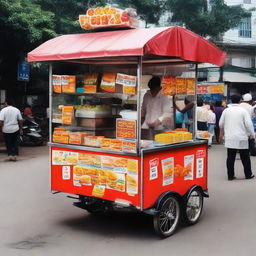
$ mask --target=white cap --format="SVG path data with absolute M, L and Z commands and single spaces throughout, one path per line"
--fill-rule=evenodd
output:
M 252 97 L 250 93 L 247 93 L 242 96 L 244 102 L 245 100 L 247 102 L 252 100 Z

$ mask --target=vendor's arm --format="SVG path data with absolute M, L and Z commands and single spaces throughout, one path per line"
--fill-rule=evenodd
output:
M 192 102 L 190 102 L 186 105 L 185 106 L 182 110 L 176 103 L 176 98 L 175 96 L 174 101 L 173 103 L 176 109 L 183 114 L 186 113 L 186 112 L 194 107 L 194 103 Z

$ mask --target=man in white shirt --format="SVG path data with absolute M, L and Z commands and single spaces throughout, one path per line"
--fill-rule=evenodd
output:
M 148 83 L 149 90 L 145 93 L 143 100 L 141 114 L 141 121 L 143 129 L 147 129 L 152 128 L 156 130 L 161 130 L 165 128 L 171 128 L 172 112 L 172 103 L 167 96 L 162 94 L 161 81 L 160 77 L 152 77 Z
M 197 101 L 196 115 L 197 125 L 197 130 L 205 131 L 209 130 L 208 129 L 207 123 L 209 118 L 209 114 L 207 106 L 204 106 L 203 104 L 203 100 L 200 98 L 198 98 Z
M 241 97 L 238 95 L 232 95 L 231 97 L 232 105 L 228 108 L 224 110 L 222 114 L 219 122 L 220 132 L 220 142 L 223 137 L 223 132 L 225 139 L 225 146 L 227 149 L 227 159 L 226 163 L 227 167 L 228 180 L 232 180 L 235 179 L 234 172 L 234 166 L 237 149 L 239 151 L 241 159 L 244 169 L 245 178 L 248 179 L 254 178 L 254 174 L 252 173 L 251 166 L 249 151 L 248 136 L 255 138 L 253 125 L 250 117 L 247 111 L 240 107 L 239 104 Z
M 19 152 L 18 151 L 18 135 L 23 133 L 22 132 L 22 117 L 20 112 L 17 108 L 13 107 L 13 103 L 12 99 L 8 99 L 6 102 L 6 107 L 3 108 L 0 113 L 0 127 L 2 127 L 2 131 L 3 133 L 6 146 L 8 155 L 10 161 L 16 161 Z
M 243 100 L 240 104 L 240 107 L 244 108 L 249 114 L 251 118 L 253 113 L 253 108 L 251 104 L 252 104 L 252 97 L 250 93 L 247 93 L 242 96 Z

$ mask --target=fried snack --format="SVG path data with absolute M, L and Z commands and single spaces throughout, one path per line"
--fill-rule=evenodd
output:
M 194 95 L 195 93 L 195 78 L 186 78 L 187 92 L 188 95 Z
M 181 176 L 185 176 L 184 177 L 189 175 L 191 173 L 192 169 L 192 163 L 190 163 L 185 167 L 184 167 L 183 171 L 183 175 Z
M 168 168 L 164 168 L 164 177 L 168 176 L 172 176 L 173 172 L 174 171 L 172 167 L 166 167 Z
M 84 173 L 83 167 L 79 166 L 74 166 L 73 169 L 73 173 L 77 176 L 82 176 Z
M 137 160 L 129 159 L 128 161 L 127 168 L 128 172 L 130 172 L 137 173 L 138 171 L 138 164 Z
M 184 167 L 178 164 L 174 167 L 174 177 L 178 177 L 182 176 L 183 171 Z
M 77 163 L 77 158 L 76 157 L 72 155 L 68 155 L 66 158 L 66 161 L 72 164 L 72 165 L 76 165 Z
M 162 79 L 162 83 L 161 85 L 163 89 L 162 92 L 165 95 L 175 95 L 176 91 L 176 78 L 171 76 L 164 76 Z
M 91 185 L 92 180 L 91 177 L 92 176 L 86 175 L 81 175 L 83 176 L 79 176 L 79 183 L 85 185 Z
M 114 167 L 127 167 L 128 163 L 128 159 L 124 158 L 114 158 L 114 164 L 113 162 Z
M 186 94 L 187 90 L 186 85 L 186 79 L 181 77 L 177 78 L 176 76 L 176 93 L 179 94 Z

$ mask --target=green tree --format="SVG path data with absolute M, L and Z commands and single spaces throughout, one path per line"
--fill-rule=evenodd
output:
M 242 19 L 246 17 L 250 17 L 251 13 L 243 8 L 239 5 L 235 6 L 227 6 L 223 0 L 214 0 L 211 6 L 207 6 L 207 0 L 168 0 L 166 7 L 170 9 L 173 14 L 170 22 L 182 22 L 189 29 L 200 35 L 205 36 L 209 36 L 214 38 L 227 31 L 232 28 L 236 27 L 240 23 Z
M 16 88 L 17 80 L 17 64 L 19 60 L 23 60 L 27 53 L 42 43 L 51 38 L 61 34 L 84 32 L 79 26 L 78 15 L 85 13 L 88 7 L 106 4 L 104 0 L 33 0 L 0 0 L 0 33 L 1 37 L 0 44 L 0 87 L 5 89 Z

